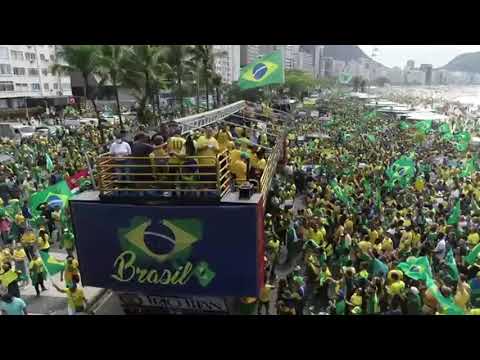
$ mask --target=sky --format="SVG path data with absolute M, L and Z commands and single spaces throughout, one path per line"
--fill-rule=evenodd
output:
M 414 60 L 416 67 L 422 64 L 432 64 L 434 68 L 441 67 L 445 65 L 456 56 L 464 53 L 480 51 L 480 45 L 358 45 L 367 55 L 371 56 L 374 47 L 378 48 L 377 55 L 374 59 L 382 64 L 389 67 L 397 66 L 401 68 L 405 67 L 407 60 Z

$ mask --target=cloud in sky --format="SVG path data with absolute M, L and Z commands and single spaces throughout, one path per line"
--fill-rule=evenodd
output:
M 414 60 L 417 67 L 419 64 L 431 64 L 435 67 L 440 67 L 445 65 L 455 57 L 460 54 L 480 51 L 480 45 L 358 45 L 366 54 L 370 56 L 374 47 L 379 48 L 375 59 L 386 66 L 390 67 L 397 66 L 403 68 L 408 60 Z

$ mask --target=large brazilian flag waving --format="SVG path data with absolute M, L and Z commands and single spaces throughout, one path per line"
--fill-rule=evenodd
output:
M 265 86 L 270 84 L 281 83 L 285 83 L 285 78 L 282 53 L 278 50 L 266 55 L 254 62 L 247 65 L 241 72 L 239 80 L 239 86 L 241 90 Z

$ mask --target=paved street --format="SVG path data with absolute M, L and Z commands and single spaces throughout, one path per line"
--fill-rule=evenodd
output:
M 67 315 L 67 300 L 66 295 L 57 291 L 52 285 L 50 280 L 46 280 L 45 284 L 47 291 L 42 292 L 40 297 L 37 297 L 34 287 L 30 283 L 27 287 L 20 289 L 21 295 L 27 305 L 28 312 L 32 314 L 43 315 Z M 102 293 L 103 289 L 91 287 L 85 287 L 84 290 L 88 303 L 93 300 Z M 49 253 L 60 260 L 67 258 L 65 252 L 56 250 L 51 250 Z M 65 282 L 60 282 L 60 272 L 52 277 L 56 283 L 61 286 L 65 286 Z

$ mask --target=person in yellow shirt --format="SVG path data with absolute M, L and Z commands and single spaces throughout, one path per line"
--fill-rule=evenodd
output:
M 21 286 L 27 286 L 28 284 L 27 262 L 26 264 L 27 257 L 26 253 L 21 243 L 18 243 L 13 253 L 13 258 L 15 265 L 15 269 L 20 272 L 19 277 L 20 282 L 21 280 Z
M 470 296 L 471 290 L 469 285 L 466 281 L 467 279 L 465 275 L 464 274 L 460 274 L 459 280 L 458 280 L 456 293 L 454 297 L 454 299 L 455 303 L 465 311 L 469 310 L 467 308 L 470 302 Z
M 256 152 L 257 160 L 254 166 L 255 168 L 255 175 L 258 180 L 260 179 L 266 167 L 267 162 L 265 158 L 265 153 L 264 149 L 261 149 Z
M 197 150 L 200 176 L 200 181 L 216 181 L 216 175 L 201 175 L 201 173 L 216 173 L 216 164 L 217 162 L 216 157 L 219 152 L 219 145 L 217 141 L 213 136 L 213 131 L 211 128 L 207 128 L 205 135 L 200 137 L 197 141 Z M 205 188 L 215 188 L 217 184 L 208 184 Z
M 49 236 L 45 230 L 46 229 L 42 229 L 39 231 L 39 235 L 37 243 L 38 245 L 39 250 L 44 252 L 48 254 L 49 248 L 50 250 Z
M 248 157 L 246 153 L 242 152 L 241 157 L 241 158 L 237 160 L 232 164 L 231 169 L 232 174 L 234 174 L 236 179 L 236 184 L 240 184 L 247 181 L 248 167 L 247 163 L 248 159 Z
M 353 233 L 353 222 L 351 218 L 349 218 L 345 221 L 344 225 L 344 229 L 347 234 L 352 235 Z
M 467 238 L 467 241 L 470 247 L 472 247 L 476 246 L 479 242 L 480 241 L 480 237 L 478 233 L 476 232 L 472 233 L 470 233 Z
M 262 310 L 262 308 L 265 308 L 265 314 L 269 316 L 270 299 L 272 290 L 276 287 L 270 284 L 266 283 L 265 283 L 264 287 L 260 290 L 257 307 L 257 314 L 261 316 Z
M 77 260 L 71 255 L 69 255 L 66 259 L 65 266 L 64 270 L 61 272 L 60 277 L 60 281 L 62 282 L 64 278 L 65 280 L 66 285 L 69 289 L 72 285 L 74 279 L 80 279 L 79 264 Z
M 219 151 L 221 152 L 225 150 L 232 150 L 234 147 L 233 138 L 227 126 L 223 126 L 219 131 L 216 137 L 219 145 Z
M 403 292 L 405 288 L 405 284 L 401 279 L 398 273 L 396 272 L 390 272 L 391 284 L 386 287 L 387 289 L 387 293 L 393 297 L 393 296 L 398 295 L 402 295 Z
M 44 264 L 41 258 L 35 253 L 34 253 L 31 260 L 29 265 L 30 277 L 32 281 L 32 285 L 33 285 L 36 291 L 37 296 L 40 296 L 40 292 L 39 288 L 40 286 L 43 292 L 47 290 L 44 285 L 44 281 L 46 278 L 46 272 Z
M 79 288 L 75 279 L 73 282 L 71 287 L 64 288 L 64 289 L 60 288 L 56 283 L 52 283 L 56 290 L 67 295 L 68 313 L 70 315 L 75 315 L 81 312 L 85 312 L 86 308 L 87 302 L 83 289 Z

